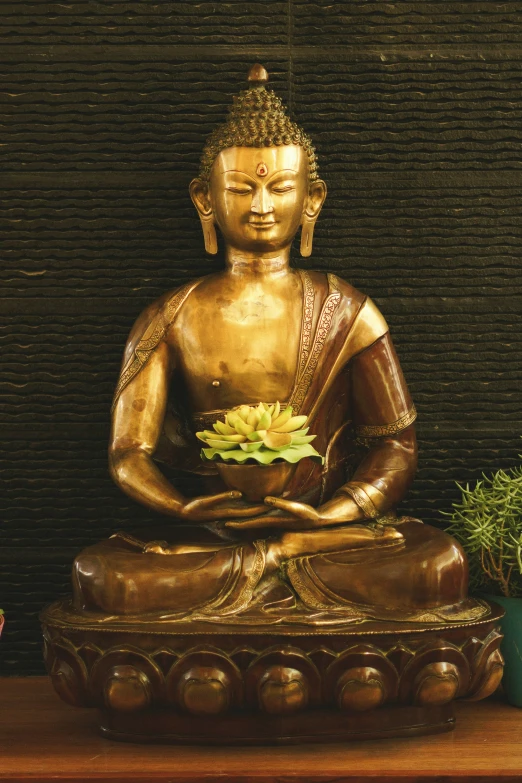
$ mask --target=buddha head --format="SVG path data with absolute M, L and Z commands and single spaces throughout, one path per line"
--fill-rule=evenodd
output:
M 200 175 L 189 184 L 191 197 L 200 217 L 207 252 L 215 254 L 217 250 L 216 224 L 220 230 L 228 248 L 257 254 L 274 253 L 289 247 L 300 226 L 302 230 L 300 250 L 302 257 L 311 255 L 314 227 L 326 195 L 326 185 L 318 176 L 315 150 L 308 135 L 289 118 L 279 97 L 265 86 L 269 76 L 262 65 L 254 65 L 248 74 L 249 87 L 235 97 L 226 123 L 216 128 L 207 141 L 201 161 Z

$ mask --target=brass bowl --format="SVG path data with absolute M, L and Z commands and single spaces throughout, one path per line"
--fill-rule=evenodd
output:
M 241 491 L 244 499 L 253 502 L 263 501 L 265 497 L 270 496 L 278 497 L 283 495 L 285 488 L 296 470 L 298 463 L 290 463 L 282 461 L 267 465 L 257 464 L 244 464 L 220 462 L 215 463 L 218 473 L 228 488 Z

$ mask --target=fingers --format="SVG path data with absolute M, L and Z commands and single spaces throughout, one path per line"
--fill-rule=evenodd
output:
M 238 491 L 232 490 L 233 491 L 228 491 L 214 495 L 198 497 L 186 504 L 185 509 L 186 511 L 201 510 L 208 508 L 212 508 L 216 505 L 225 501 L 235 500 L 242 497 L 242 493 Z
M 294 501 L 286 500 L 269 496 L 265 498 L 265 504 L 278 508 L 291 513 L 301 519 L 305 519 L 315 521 L 319 520 L 319 516 L 316 510 L 312 506 Z
M 255 519 L 249 519 L 238 521 L 228 521 L 225 523 L 225 527 L 235 529 L 239 529 L 243 530 L 250 529 L 266 528 L 275 527 L 273 528 L 281 527 L 281 519 L 276 517 L 263 517 Z
M 264 514 L 266 511 L 266 506 L 262 505 L 255 505 L 244 508 L 238 507 L 239 508 L 229 507 L 215 510 L 221 519 L 231 519 L 249 517 Z

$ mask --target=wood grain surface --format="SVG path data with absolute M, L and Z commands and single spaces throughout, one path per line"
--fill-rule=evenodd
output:
M 383 0 L 285 0 L 206 2 L 76 0 L 72 3 L 0 2 L 0 357 L 0 518 L 0 604 L 7 614 L 0 652 L 0 674 L 43 673 L 38 612 L 44 604 L 68 592 L 70 565 L 75 552 L 120 528 L 131 530 L 155 523 L 154 515 L 123 496 L 109 479 L 106 459 L 110 402 L 127 333 L 141 308 L 165 291 L 215 269 L 222 261 L 205 257 L 198 221 L 187 194 L 207 133 L 224 118 L 232 95 L 242 87 L 247 70 L 257 59 L 267 66 L 273 86 L 314 139 L 329 192 L 307 267 L 335 272 L 374 298 L 387 318 L 419 415 L 420 471 L 401 510 L 439 525 L 458 493 L 454 481 L 473 482 L 481 473 L 517 464 L 522 430 L 522 288 L 520 276 L 522 193 L 522 4 L 513 0 L 417 0 L 390 3 Z M 183 481 L 187 494 L 197 486 Z
M 453 733 L 419 738 L 280 748 L 207 748 L 135 745 L 113 742 L 97 736 L 96 711 L 70 707 L 60 702 L 47 678 L 0 678 L 0 729 L 1 745 L 0 780 L 69 781 L 128 781 L 143 783 L 147 781 L 168 781 L 172 783 L 199 780 L 226 780 L 232 783 L 291 781 L 351 781 L 366 778 L 374 783 L 398 783 L 404 781 L 454 783 L 522 780 L 522 712 L 498 699 L 491 699 L 475 704 L 458 704 L 456 729 Z

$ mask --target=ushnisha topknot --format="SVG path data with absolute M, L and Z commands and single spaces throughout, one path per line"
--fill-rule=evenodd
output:
M 262 65 L 256 64 L 249 70 L 248 79 L 251 86 L 234 97 L 226 123 L 216 128 L 208 138 L 201 157 L 200 179 L 208 182 L 211 168 L 218 154 L 224 149 L 236 146 L 258 147 L 288 145 L 293 144 L 301 146 L 307 153 L 309 165 L 309 181 L 318 180 L 318 169 L 315 151 L 310 138 L 286 113 L 286 108 L 273 90 L 266 89 L 265 85 L 268 80 L 268 73 Z

